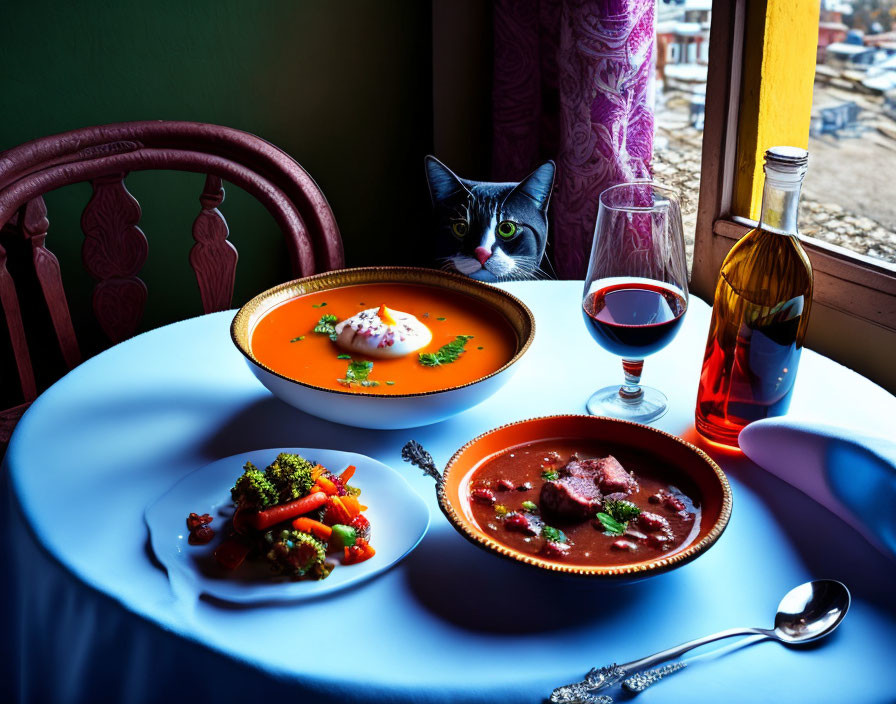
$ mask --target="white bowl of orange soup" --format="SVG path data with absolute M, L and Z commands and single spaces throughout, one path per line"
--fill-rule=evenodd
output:
M 231 326 L 231 337 L 255 375 L 276 397 L 305 412 L 335 422 L 358 427 L 388 429 L 413 427 L 437 422 L 468 409 L 485 400 L 507 382 L 535 337 L 534 315 L 520 300 L 500 289 L 456 274 L 434 270 L 403 267 L 371 267 L 334 271 L 285 283 L 259 294 L 238 311 Z M 413 316 L 431 332 L 431 341 L 410 353 L 386 358 L 345 348 L 330 327 L 375 308 L 389 321 L 393 312 Z

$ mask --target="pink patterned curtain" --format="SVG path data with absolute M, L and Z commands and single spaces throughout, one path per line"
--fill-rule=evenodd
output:
M 544 159 L 553 158 L 558 165 L 554 195 L 551 204 L 551 241 L 555 268 L 560 278 L 583 278 L 587 266 L 600 192 L 609 186 L 640 178 L 649 178 L 653 138 L 653 88 L 655 32 L 655 0 L 496 0 L 494 5 L 493 176 L 496 180 L 520 180 Z

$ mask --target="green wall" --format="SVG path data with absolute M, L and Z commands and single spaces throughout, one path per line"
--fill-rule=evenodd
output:
M 228 125 L 260 135 L 293 155 L 314 177 L 329 200 L 341 228 L 349 265 L 409 261 L 416 236 L 425 231 L 429 206 L 422 171 L 422 158 L 432 147 L 431 9 L 428 1 L 223 0 L 185 3 L 175 0 L 62 3 L 39 1 L 0 3 L 2 87 L 0 91 L 0 151 L 37 137 L 83 126 L 140 119 L 181 119 Z M 141 226 L 150 241 L 149 257 L 141 275 L 150 287 L 144 329 L 201 312 L 197 288 L 187 259 L 203 176 L 168 172 L 146 172 L 131 174 L 126 183 L 143 208 Z M 257 292 L 289 277 L 281 235 L 265 209 L 246 194 L 229 185 L 222 209 L 240 255 L 234 304 L 239 305 Z M 60 259 L 76 326 L 87 323 L 92 282 L 80 265 L 80 214 L 90 195 L 90 186 L 82 183 L 46 196 L 51 224 L 48 245 Z

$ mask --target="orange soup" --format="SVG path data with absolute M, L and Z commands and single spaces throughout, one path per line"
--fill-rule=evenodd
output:
M 509 324 L 498 311 L 465 294 L 431 286 L 393 283 L 354 285 L 302 295 L 277 306 L 258 322 L 251 334 L 251 350 L 259 362 L 283 376 L 327 389 L 388 395 L 409 394 L 448 389 L 475 381 L 496 371 L 510 361 L 518 349 L 516 335 Z M 325 332 L 313 332 L 324 315 L 331 315 L 341 322 L 366 309 L 381 306 L 413 315 L 433 332 L 431 342 L 418 350 L 400 358 L 380 359 L 344 351 Z M 428 366 L 420 362 L 420 354 L 435 354 L 461 336 L 470 336 L 454 361 Z M 366 375 L 367 384 L 350 382 L 349 365 L 353 362 L 373 362 Z

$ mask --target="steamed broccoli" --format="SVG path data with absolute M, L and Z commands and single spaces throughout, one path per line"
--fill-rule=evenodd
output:
M 324 545 L 308 533 L 292 530 L 282 530 L 275 536 L 272 530 L 265 533 L 265 539 L 270 545 L 270 549 L 267 554 L 267 558 L 277 572 L 292 576 L 310 576 L 321 579 L 329 574 L 330 568 L 326 563 L 326 551 Z
M 231 491 L 232 500 L 240 507 L 251 508 L 262 510 L 278 502 L 278 491 L 266 475 L 251 462 L 247 462 L 244 466 L 244 472 L 237 480 Z
M 273 487 L 278 496 L 281 503 L 300 498 L 308 494 L 314 482 L 312 475 L 313 464 L 305 459 L 298 455 L 286 453 L 280 453 L 274 461 L 265 471 L 265 476 Z

